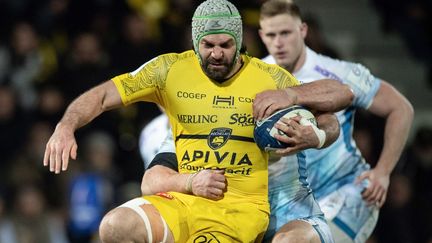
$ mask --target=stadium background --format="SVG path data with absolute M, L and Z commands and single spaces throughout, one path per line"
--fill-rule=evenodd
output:
M 139 134 L 143 126 L 160 112 L 154 105 L 142 103 L 104 114 L 76 134 L 79 148 L 77 161 L 72 162 L 68 171 L 58 175 L 51 174 L 42 165 L 44 146 L 66 106 L 75 97 L 90 87 L 121 73 L 131 71 L 158 54 L 169 52 L 179 52 L 190 48 L 190 18 L 199 1 L 187 0 L 132 0 L 126 1 L 104 0 L 2 0 L 0 7 L 0 242 L 97 242 L 97 225 L 103 213 L 122 202 L 139 194 L 139 185 L 143 171 L 143 164 L 137 148 Z M 310 26 L 308 45 L 319 52 L 365 64 L 376 75 L 392 83 L 413 103 L 416 113 L 414 123 L 405 151 L 393 175 L 387 201 L 381 213 L 378 225 L 370 242 L 432 242 L 432 130 L 431 15 L 431 2 L 427 0 L 402 1 L 374 0 L 297 0 Z M 355 137 L 364 155 L 373 166 L 382 145 L 383 120 L 360 111 L 357 115 Z M 266 52 L 257 34 L 258 9 L 262 0 L 249 1 L 233 1 L 242 13 L 245 25 L 244 41 L 251 55 L 263 58 Z

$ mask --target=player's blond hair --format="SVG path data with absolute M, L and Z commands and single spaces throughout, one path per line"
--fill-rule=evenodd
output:
M 289 0 L 269 0 L 262 4 L 260 11 L 260 19 L 271 17 L 282 14 L 288 14 L 292 16 L 297 17 L 302 20 L 301 12 L 299 8 L 293 1 Z

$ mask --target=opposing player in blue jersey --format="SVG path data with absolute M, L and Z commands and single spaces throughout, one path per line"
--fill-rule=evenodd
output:
M 377 222 L 378 210 L 385 202 L 390 175 L 398 160 L 405 144 L 413 118 L 413 109 L 408 100 L 387 82 L 372 75 L 367 68 L 359 64 L 330 58 L 316 53 L 306 46 L 304 42 L 307 32 L 307 24 L 302 22 L 300 11 L 296 5 L 282 0 L 270 0 L 263 4 L 260 14 L 260 36 L 270 54 L 264 61 L 271 63 L 276 63 L 291 72 L 297 78 L 305 83 L 324 78 L 333 78 L 350 86 L 354 93 L 354 100 L 350 106 L 337 114 L 341 127 L 341 132 L 337 141 L 328 147 L 320 150 L 313 149 L 305 150 L 308 173 L 308 179 L 315 195 L 329 223 L 336 242 L 365 242 L 372 232 Z M 363 108 L 374 114 L 385 118 L 384 144 L 377 165 L 371 169 L 362 156 L 352 136 L 354 115 L 357 108 Z M 275 109 L 284 108 L 284 97 L 276 92 L 265 92 L 256 97 L 254 105 L 254 113 L 257 119 L 270 115 Z M 270 182 L 276 178 L 270 175 Z

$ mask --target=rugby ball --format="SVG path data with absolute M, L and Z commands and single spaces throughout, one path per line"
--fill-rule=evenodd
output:
M 309 110 L 304 107 L 297 105 L 295 105 L 290 107 L 280 110 L 274 113 L 270 116 L 262 120 L 256 122 L 254 130 L 254 139 L 258 146 L 262 149 L 266 151 L 272 151 L 274 150 L 288 147 L 289 145 L 278 140 L 273 136 L 276 134 L 284 135 L 286 134 L 273 126 L 283 117 L 286 118 L 292 118 L 297 116 L 301 116 L 303 121 L 307 120 L 308 122 L 300 122 L 302 125 L 311 123 L 316 126 L 317 125 L 315 117 Z

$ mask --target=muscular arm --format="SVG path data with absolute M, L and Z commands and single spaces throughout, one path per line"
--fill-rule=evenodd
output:
M 284 90 L 271 90 L 262 92 L 256 95 L 253 106 L 254 117 L 258 120 L 260 120 L 272 114 L 276 111 L 296 104 L 305 106 L 313 110 L 322 111 L 328 111 L 333 112 L 338 111 L 350 105 L 354 97 L 350 87 L 338 81 L 329 79 L 324 79 L 293 87 L 288 88 Z
M 144 174 L 141 185 L 141 191 L 143 195 L 150 195 L 161 192 L 175 191 L 176 192 L 187 193 L 203 197 L 214 200 L 218 200 L 222 199 L 227 185 L 223 170 L 202 170 L 194 174 L 184 174 L 178 173 L 178 162 L 175 153 L 164 152 L 157 154 Z M 188 183 L 190 186 L 188 189 Z
M 174 191 L 184 193 L 190 193 L 186 189 L 187 180 L 190 174 L 181 174 L 171 168 L 170 168 L 165 165 L 156 165 L 145 171 L 141 185 L 141 190 L 143 195 L 151 195 L 156 193 L 163 192 Z
M 44 166 L 49 166 L 51 172 L 60 173 L 60 170 L 66 170 L 69 162 L 69 157 L 76 160 L 77 145 L 74 136 L 74 132 L 79 128 L 85 125 L 103 112 L 119 106 L 122 104 L 120 96 L 113 82 L 111 80 L 103 83 L 91 89 L 80 96 L 69 105 L 63 117 L 57 125 L 53 134 L 47 143 L 43 162 Z
M 371 112 L 376 115 L 383 117 L 386 119 L 385 125 L 383 149 L 380 155 L 379 161 L 376 167 L 388 174 L 393 170 L 400 156 L 407 139 L 412 122 L 414 114 L 413 108 L 407 99 L 388 83 L 383 81 L 379 90 L 369 110 Z
M 172 152 L 162 152 L 164 153 L 159 153 L 154 157 L 142 178 L 141 191 L 143 195 L 151 195 L 160 192 L 175 191 L 184 193 L 188 193 L 186 190 L 186 184 L 187 178 L 190 174 L 179 174 L 177 169 L 178 165 L 176 154 Z M 173 142 L 172 139 L 168 141 Z
M 109 80 L 91 89 L 84 93 L 73 101 L 68 107 L 63 117 L 59 123 L 63 126 L 67 126 L 71 129 L 75 130 L 87 124 L 92 120 L 98 116 L 103 112 L 117 107 L 122 104 L 120 96 L 113 82 L 114 81 Z
M 385 201 L 390 175 L 399 159 L 407 139 L 414 115 L 414 111 L 409 101 L 392 86 L 388 82 L 382 81 L 380 88 L 375 96 L 372 104 L 369 109 L 369 111 L 376 115 L 386 118 L 385 127 L 383 148 L 376 166 L 373 170 L 366 172 L 359 177 L 358 180 L 362 180 L 368 178 L 371 183 L 367 190 L 363 194 L 364 198 L 371 203 L 376 203 L 381 207 Z
M 343 84 L 339 81 L 328 79 L 325 79 L 289 88 L 287 89 L 294 91 L 296 94 L 298 104 L 308 107 L 315 110 L 322 111 L 326 111 L 335 112 L 343 109 L 350 105 L 354 97 L 353 93 L 348 85 Z

